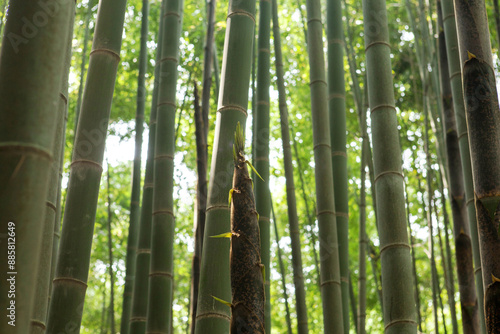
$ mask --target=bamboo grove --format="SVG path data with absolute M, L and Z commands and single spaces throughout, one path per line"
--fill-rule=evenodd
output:
M 81 0 L 0 0 L 0 305 L 1 311 L 0 333 L 222 334 L 251 333 L 399 334 L 404 333 L 500 333 L 500 114 L 497 84 L 500 67 L 500 14 L 497 0 L 360 0 Z

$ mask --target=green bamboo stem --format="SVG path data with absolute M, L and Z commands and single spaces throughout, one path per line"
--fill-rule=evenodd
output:
M 366 255 L 367 246 L 366 223 L 366 159 L 367 143 L 364 141 L 366 128 L 366 111 L 363 111 L 361 118 L 362 137 L 361 162 L 360 180 L 361 180 L 359 209 L 359 253 L 358 294 L 358 310 L 357 319 L 354 320 L 357 324 L 357 334 L 366 334 Z
M 266 273 L 270 273 L 270 215 L 271 211 L 269 185 L 269 139 L 270 131 L 269 127 L 270 119 L 270 99 L 269 95 L 270 81 L 270 27 L 272 14 L 271 1 L 259 1 L 259 16 L 257 52 L 257 79 L 255 124 L 256 126 L 253 130 L 253 135 L 255 139 L 254 160 L 254 166 L 261 176 L 263 180 L 258 177 L 253 177 L 255 185 L 255 199 L 256 209 L 259 215 L 258 222 L 259 220 L 261 259 Z M 266 275 L 265 288 L 266 297 L 265 304 L 265 329 L 267 334 L 271 334 L 271 305 L 270 282 L 270 275 Z
M 434 330 L 436 334 L 439 334 L 438 309 L 437 296 L 439 293 L 437 286 L 438 282 L 435 258 L 432 211 L 433 206 L 432 202 L 433 198 L 431 160 L 429 148 L 429 111 L 425 102 L 424 103 L 424 116 L 425 120 L 424 141 L 424 150 L 426 157 L 426 181 L 427 203 L 425 204 L 424 196 L 422 192 L 423 205 L 426 206 L 425 210 L 428 229 L 429 234 L 428 239 L 428 243 L 432 281 L 432 295 L 434 322 Z
M 412 261 L 412 271 L 414 279 L 413 278 L 414 288 L 414 293 L 416 304 L 418 330 L 423 333 L 422 324 L 422 320 L 420 300 L 419 283 L 416 266 L 415 245 L 413 234 L 410 221 L 410 209 L 409 196 L 407 190 L 408 189 L 405 185 L 405 192 L 407 212 L 407 221 L 411 251 Z
M 163 29 L 160 65 L 161 78 L 158 89 L 156 139 L 154 162 L 154 181 L 151 234 L 151 251 L 149 281 L 149 291 L 146 333 L 161 333 L 168 334 L 171 326 L 171 302 L 173 294 L 173 250 L 175 227 L 173 201 L 174 171 L 176 92 L 178 57 L 182 22 L 183 0 L 164 0 L 162 4 L 164 11 L 162 29 Z
M 283 146 L 284 167 L 286 179 L 288 219 L 290 233 L 292 252 L 292 264 L 294 279 L 296 304 L 297 322 L 297 333 L 304 334 L 308 333 L 308 321 L 302 261 L 300 233 L 299 223 L 296 204 L 295 185 L 290 140 L 290 133 L 288 115 L 286 90 L 285 88 L 283 59 L 281 43 L 277 0 L 272 0 L 272 7 L 273 31 L 274 48 L 276 61 L 275 60 L 280 116 L 281 133 Z M 313 243 L 313 248 L 315 251 L 315 246 Z
M 90 35 L 90 21 L 92 14 L 93 0 L 88 0 L 86 13 L 85 18 L 85 24 L 83 44 L 83 48 L 81 56 L 80 73 L 79 85 L 78 92 L 78 96 L 76 104 L 75 117 L 74 133 L 76 138 L 78 122 L 80 114 L 84 85 L 84 81 L 88 48 L 88 43 Z
M 208 195 L 205 235 L 203 245 L 203 254 L 211 254 L 202 258 L 196 327 L 196 333 L 203 334 L 208 333 L 229 334 L 230 311 L 227 306 L 214 300 L 213 296 L 228 301 L 230 297 L 229 253 L 228 240 L 210 237 L 230 231 L 230 223 L 228 205 L 228 192 L 231 187 L 231 176 L 233 172 L 232 153 L 232 143 L 234 139 L 234 130 L 238 121 L 244 129 L 247 115 L 249 81 L 251 68 L 255 21 L 255 0 L 242 1 L 230 0 L 229 5 L 222 71 L 221 89 L 219 99 L 214 141 Z
M 208 8 L 207 15 L 207 28 L 204 51 L 204 62 L 203 79 L 202 102 L 201 106 L 202 110 L 204 125 L 204 132 L 206 137 L 208 136 L 209 126 L 209 118 L 212 77 L 212 70 L 215 60 L 214 48 L 215 50 L 214 39 L 215 17 L 216 0 L 211 0 L 206 3 Z
M 158 89 L 161 78 L 160 66 L 161 52 L 163 42 L 163 18 L 164 8 L 162 5 L 160 17 L 154 78 L 155 77 L 152 99 L 151 110 L 149 124 L 149 133 L 147 157 L 143 190 L 138 242 L 137 247 L 135 277 L 133 289 L 129 334 L 144 334 L 146 330 L 146 321 L 148 301 L 149 277 L 151 242 L 152 202 L 154 186 L 153 180 L 154 172 L 154 159 L 156 139 L 156 122 L 158 95 Z
M 114 261 L 113 256 L 113 251 L 112 228 L 112 213 L 111 206 L 110 183 L 110 171 L 109 173 L 110 166 L 108 160 L 106 160 L 107 169 L 106 172 L 107 199 L 107 221 L 108 243 L 108 255 L 109 265 L 108 269 L 110 280 L 110 303 L 109 307 L 110 323 L 111 334 L 115 334 L 115 325 L 114 302 L 114 280 L 113 265 Z
M 353 287 L 351 273 L 349 273 L 349 290 L 350 302 L 350 306 L 353 317 L 353 319 L 358 319 L 358 316 L 356 302 L 356 298 L 354 294 L 354 289 Z M 357 321 L 354 321 L 355 333 L 359 334 L 359 330 L 358 326 Z
M 56 265 L 51 262 L 56 258 L 52 255 L 54 243 L 54 230 L 58 216 L 57 211 L 60 206 L 59 202 L 60 176 L 59 174 L 64 154 L 65 122 L 65 117 L 67 113 L 68 103 L 68 80 L 72 53 L 71 44 L 74 19 L 74 15 L 70 15 L 69 29 L 61 87 L 57 107 L 55 138 L 53 145 L 53 162 L 51 166 L 49 176 L 50 180 L 48 189 L 43 230 L 42 246 L 39 255 L 39 263 L 38 272 L 36 276 L 36 287 L 33 311 L 31 318 L 29 334 L 41 334 L 45 333 L 48 304 L 51 282 L 52 268 Z
M 328 108 L 330 116 L 331 156 L 332 161 L 335 198 L 335 210 L 336 214 L 340 269 L 344 327 L 344 333 L 349 333 L 349 283 L 348 279 L 349 271 L 348 225 L 349 221 L 349 207 L 346 142 L 346 118 L 345 95 L 344 65 L 343 44 L 344 34 L 343 29 L 341 0 L 328 0 L 327 5 L 327 27 L 328 49 Z
M 0 218 L 1 222 L 0 237 L 1 265 L 0 304 L 4 315 L 0 327 L 0 333 L 28 334 L 34 305 L 39 259 L 41 249 L 50 171 L 54 160 L 60 158 L 54 155 L 55 135 L 61 86 L 65 64 L 70 18 L 74 9 L 74 2 L 55 3 L 47 4 L 21 0 L 9 3 L 7 21 L 4 28 L 3 40 L 0 57 L 0 140 L 0 185 Z
M 464 173 L 462 168 L 457 126 L 454 107 L 458 104 L 453 100 L 459 96 L 453 96 L 450 75 L 451 64 L 448 59 L 452 55 L 448 55 L 447 44 L 448 34 L 452 33 L 444 27 L 442 4 L 441 0 L 438 3 L 438 23 L 440 28 L 439 39 L 439 46 L 442 95 L 448 164 L 450 191 L 450 198 L 454 228 L 455 250 L 461 303 L 463 333 L 478 333 L 480 329 L 479 324 L 478 302 L 474 280 L 471 237 L 467 214 L 466 197 L 464 183 Z M 448 289 L 449 299 L 454 295 L 454 290 Z M 448 266 L 451 272 L 452 265 L 450 255 Z M 444 199 L 444 190 L 441 182 L 441 192 Z M 447 242 L 448 240 L 447 229 L 445 229 Z M 450 284 L 450 288 L 454 285 Z
M 313 137 L 315 164 L 317 214 L 320 239 L 320 253 L 321 287 L 323 307 L 323 320 L 325 333 L 344 333 L 343 314 L 343 309 L 340 272 L 337 225 L 335 207 L 335 199 L 333 182 L 331 145 L 328 109 L 328 96 L 324 62 L 322 35 L 321 5 L 319 0 L 308 0 L 306 4 L 308 25 L 308 43 L 310 74 L 311 108 L 313 127 Z
M 375 184 L 377 199 L 377 217 L 379 226 L 383 297 L 385 333 L 417 333 L 417 327 L 415 305 L 412 282 L 410 247 L 408 241 L 405 218 L 404 180 L 401 168 L 401 152 L 399 144 L 399 137 L 394 99 L 386 5 L 384 1 L 379 0 L 365 1 L 363 6 L 365 33 L 365 44 L 369 102 L 371 114 Z
M 279 243 L 280 239 L 277 226 L 277 222 L 274 210 L 273 202 L 271 196 L 271 209 L 274 229 L 277 247 L 278 259 L 283 289 L 283 295 L 285 306 L 286 317 L 287 329 L 288 334 L 293 334 L 290 315 L 290 310 L 288 300 L 288 295 L 286 285 L 286 273 L 282 257 L 282 252 Z M 273 5 L 274 7 L 274 0 Z
M 500 115 L 495 76 L 492 57 L 488 24 L 484 2 L 456 0 L 455 5 L 455 12 L 457 16 L 457 26 L 459 41 L 460 60 L 462 65 L 463 88 L 472 167 L 472 172 L 474 184 L 474 197 L 478 226 L 481 256 L 483 285 L 485 289 L 484 307 L 487 332 L 494 333 L 500 331 L 500 263 L 497 255 L 500 251 L 500 242 L 497 223 L 494 217 L 499 208 L 500 196 Z
M 312 216 L 311 211 L 309 208 L 309 200 L 308 200 L 305 188 L 305 182 L 303 176 L 303 170 L 302 165 L 298 151 L 297 144 L 293 130 L 294 129 L 290 129 L 293 146 L 294 152 L 296 158 L 300 183 L 302 198 L 304 202 L 308 221 L 310 238 L 310 247 L 312 248 L 316 274 L 317 276 L 317 284 L 320 288 L 321 282 L 319 264 L 319 260 L 316 248 L 317 241 L 317 237 L 314 231 L 315 223 Z
M 80 326 L 87 282 L 97 202 L 108 123 L 120 51 L 126 1 L 113 1 L 103 0 L 100 4 L 87 78 L 78 128 L 76 135 L 65 209 L 60 248 L 53 288 L 47 328 L 49 333 L 58 333 L 65 330 L 69 324 L 78 330 Z
M 484 315 L 484 299 L 482 273 L 479 245 L 478 227 L 474 202 L 474 195 L 472 175 L 472 168 L 469 147 L 469 138 L 465 117 L 465 108 L 462 84 L 460 57 L 456 51 L 458 48 L 458 42 L 455 18 L 455 13 L 453 1 L 449 0 L 442 0 L 442 7 L 443 23 L 446 39 L 446 46 L 448 58 L 448 65 L 452 90 L 454 112 L 455 116 L 461 161 L 464 179 L 465 197 L 465 204 L 467 211 L 467 215 L 470 227 L 470 237 L 472 244 L 472 252 L 474 263 L 475 282 L 477 294 L 478 304 L 479 322 L 481 333 L 486 333 Z M 467 313 L 473 315 L 475 305 L 466 305 L 468 310 Z M 460 232 L 455 230 L 455 233 Z
M 203 113 L 199 104 L 198 92 L 196 82 L 194 85 L 194 107 L 195 129 L 197 156 L 197 160 L 198 182 L 197 187 L 196 210 L 195 243 L 195 249 L 192 264 L 192 279 L 190 304 L 191 322 L 191 328 L 190 332 L 194 334 L 196 326 L 196 315 L 198 298 L 200 271 L 205 224 L 207 196 L 207 166 L 208 154 L 206 137 L 204 133 L 205 130 L 203 118 Z
M 130 215 L 127 244 L 125 285 L 123 295 L 122 313 L 120 329 L 120 334 L 128 334 L 132 303 L 132 294 L 134 283 L 136 267 L 136 258 L 140 218 L 140 201 L 142 149 L 144 124 L 145 105 L 147 94 L 147 89 L 145 85 L 145 76 L 147 72 L 147 65 L 148 57 L 147 52 L 149 12 L 149 0 L 142 0 L 142 12 L 140 49 L 136 108 L 135 133 L 135 147 L 132 179 L 132 183 L 130 207 Z

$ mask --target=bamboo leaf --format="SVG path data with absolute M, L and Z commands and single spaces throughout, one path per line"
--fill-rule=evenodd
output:
M 216 297 L 212 295 L 212 298 L 221 303 L 229 307 L 232 307 L 232 304 L 228 302 Z
M 264 181 L 264 180 L 253 166 L 250 161 L 246 160 L 245 163 L 247 163 L 255 174 L 263 181 Z
M 233 234 L 233 232 L 226 232 L 228 233 L 223 233 L 218 235 L 210 236 L 210 238 L 231 238 L 231 237 Z

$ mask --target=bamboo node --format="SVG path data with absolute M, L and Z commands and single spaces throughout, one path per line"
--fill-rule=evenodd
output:
M 391 48 L 390 44 L 384 41 L 377 41 L 373 42 L 369 44 L 365 47 L 365 54 L 367 50 L 371 47 L 377 45 L 384 45 L 388 47 L 389 47 L 389 49 Z
M 461 76 L 461 71 L 457 71 L 453 73 L 452 73 L 449 78 L 450 82 L 454 77 L 458 76 Z
M 136 253 L 139 254 L 150 254 L 151 252 L 151 250 L 149 249 L 144 249 L 140 248 L 138 249 L 137 249 Z
M 323 24 L 321 20 L 321 18 L 312 18 L 307 21 L 307 25 L 309 25 L 311 23 L 317 22 L 321 24 L 322 26 Z
M 161 155 L 156 155 L 154 159 L 155 161 L 158 160 L 163 159 L 172 160 L 174 159 L 173 155 L 163 154 Z
M 378 174 L 375 178 L 374 182 L 376 183 L 381 177 L 386 175 L 391 174 L 397 175 L 404 179 L 404 178 L 403 174 L 399 171 L 386 171 Z
M 164 215 L 169 215 L 173 217 L 174 217 L 174 214 L 172 210 L 166 209 L 162 209 L 164 210 L 159 210 L 153 211 L 152 215 L 154 216 L 159 215 L 166 214 Z
M 33 144 L 28 143 L 12 142 L 4 142 L 0 144 L 0 152 L 5 151 L 23 151 L 21 152 L 14 152 L 23 154 L 25 152 L 34 153 L 32 154 L 38 155 L 46 159 L 51 160 L 53 159 L 51 152 L 40 146 Z
M 159 60 L 159 62 L 160 64 L 167 61 L 171 61 L 177 64 L 178 63 L 178 59 L 174 57 L 166 57 Z M 168 72 L 164 73 L 167 75 L 168 75 Z
M 385 326 L 385 330 L 386 330 L 390 327 L 396 324 L 404 323 L 415 324 L 413 325 L 417 326 L 417 322 L 415 320 L 409 319 L 398 319 L 400 320 L 395 320 L 390 322 Z
M 339 285 L 341 285 L 340 281 L 336 280 L 327 280 L 322 282 L 321 283 L 321 287 L 328 285 L 332 285 L 333 284 L 341 286 Z
M 209 312 L 200 314 L 199 311 L 196 316 L 196 320 L 200 319 L 213 317 L 216 318 L 224 319 L 228 321 L 232 320 L 231 319 L 229 315 L 225 314 L 216 312 Z
M 173 278 L 173 277 L 172 273 L 163 271 L 154 271 L 149 273 L 149 277 L 162 277 Z
M 249 17 L 253 22 L 255 25 L 255 18 L 254 14 L 250 13 L 250 12 L 238 9 L 237 9 L 227 15 L 227 20 L 229 20 L 232 16 L 236 16 L 239 15 Z
M 329 95 L 328 98 L 329 101 L 335 98 L 342 99 L 346 100 L 345 99 L 345 94 L 335 93 L 333 93 Z
M 327 82 L 325 80 L 321 79 L 315 79 L 317 80 L 310 81 L 309 86 L 312 86 L 313 84 L 320 83 L 325 84 L 323 85 L 327 86 Z
M 74 164 L 75 165 L 79 163 L 85 163 L 93 165 L 98 167 L 102 173 L 102 169 L 103 169 L 101 164 L 95 161 L 86 159 L 75 159 L 75 161 L 74 159 L 70 165 L 70 168 L 72 168 Z
M 347 153 L 344 151 L 332 151 L 332 157 L 335 156 L 340 156 L 348 158 L 347 157 Z
M 387 108 L 396 110 L 395 106 L 394 105 L 382 104 L 380 105 L 378 105 L 372 108 L 370 108 L 370 114 L 372 114 L 375 110 L 383 108 Z
M 331 44 L 340 44 L 338 45 L 344 46 L 344 41 L 341 39 L 332 39 L 328 40 L 328 42 L 329 46 Z
M 336 212 L 335 211 L 327 210 L 321 210 L 323 211 L 318 211 L 317 214 L 318 218 L 320 215 L 327 214 L 336 215 Z
M 98 48 L 100 49 L 95 49 L 90 52 L 89 57 L 96 53 L 106 53 L 110 54 L 115 57 L 119 62 L 121 60 L 119 53 L 113 50 L 104 48 Z
M 39 320 L 34 319 L 30 319 L 32 320 L 30 321 L 33 327 L 34 326 L 39 327 L 45 331 L 46 329 L 46 324 L 43 322 Z
M 46 205 L 47 207 L 53 209 L 51 210 L 56 211 L 56 207 L 55 204 L 49 201 L 46 201 Z
M 313 150 L 315 150 L 320 147 L 326 147 L 331 150 L 331 145 L 329 144 L 324 143 L 321 143 L 314 145 Z
M 219 108 L 217 112 L 222 113 L 223 111 L 232 110 L 237 110 L 241 112 L 246 116 L 244 117 L 248 116 L 247 109 L 240 106 L 234 105 L 227 105 L 220 108 Z
M 78 285 L 82 286 L 86 289 L 88 287 L 87 283 L 78 279 L 71 277 L 58 277 L 53 279 L 53 284 L 60 282 L 64 282 L 63 281 L 75 283 Z
M 476 274 L 481 271 L 482 271 L 482 267 L 480 266 L 478 267 L 474 270 L 475 275 Z
M 384 246 L 380 248 L 379 253 L 380 254 L 386 250 L 390 249 L 391 248 L 406 248 L 411 249 L 410 245 L 406 243 L 398 242 L 394 243 L 392 243 L 385 245 Z

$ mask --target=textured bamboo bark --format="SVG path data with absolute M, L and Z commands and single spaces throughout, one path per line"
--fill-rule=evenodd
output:
M 494 13 L 496 30 L 498 46 L 500 49 L 500 11 L 499 7 L 498 0 L 493 0 L 494 8 Z
M 405 218 L 404 180 L 401 169 L 401 152 L 399 144 L 399 137 L 394 99 L 386 5 L 384 1 L 379 0 L 365 1 L 363 3 L 365 35 L 365 44 L 369 102 L 371 114 L 375 184 L 377 199 L 377 215 L 380 237 L 380 249 L 382 269 L 383 302 L 384 310 L 385 333 L 417 333 L 417 326 L 412 281 L 410 248 L 408 241 Z
M 80 112 L 84 87 L 84 82 L 85 72 L 87 61 L 87 56 L 88 44 L 90 33 L 90 22 L 92 14 L 93 2 L 92 0 L 89 0 L 87 6 L 87 10 L 85 18 L 85 24 L 83 44 L 83 48 L 81 56 L 80 73 L 79 85 L 78 92 L 78 96 L 76 104 L 74 132 L 76 136 L 76 134 Z
M 173 290 L 173 250 L 175 226 L 173 202 L 175 135 L 175 121 L 178 56 L 182 23 L 183 0 L 163 0 L 164 11 L 162 29 L 163 29 L 160 65 L 161 78 L 158 89 L 156 139 L 154 162 L 154 181 L 151 234 L 151 252 L 149 278 L 149 291 L 146 333 L 161 333 L 168 334 L 171 327 L 171 313 Z
M 269 138 L 270 132 L 269 128 L 270 118 L 269 110 L 270 106 L 269 87 L 270 89 L 270 27 L 272 14 L 271 1 L 259 1 L 259 23 L 258 27 L 257 64 L 256 117 L 256 126 L 253 130 L 253 135 L 255 139 L 254 161 L 254 165 L 256 169 L 262 177 L 262 179 L 254 176 L 255 190 L 255 201 L 256 209 L 259 215 L 259 220 L 261 259 L 263 265 L 266 273 L 270 273 L 270 215 L 271 211 L 270 202 L 269 179 Z M 265 330 L 267 334 L 271 334 L 271 312 L 270 275 L 266 275 L 265 292 L 266 296 L 265 305 Z
M 500 265 L 500 261 L 498 257 L 500 250 L 500 243 L 498 227 L 498 216 L 500 197 L 500 115 L 495 76 L 492 58 L 486 11 L 484 2 L 455 0 L 455 5 L 459 42 L 460 57 L 462 65 L 463 85 L 467 123 L 469 134 L 472 168 L 474 184 L 474 196 L 480 241 L 483 284 L 485 288 L 485 297 L 484 301 L 486 326 L 488 333 L 500 333 Z
M 75 143 L 68 188 L 61 241 L 48 318 L 48 333 L 58 333 L 67 330 L 68 326 L 77 330 L 80 326 L 87 282 L 97 202 L 102 169 L 102 163 L 110 111 L 117 69 L 120 59 L 119 55 L 120 51 L 125 9 L 125 1 L 113 1 L 103 0 L 100 4 L 89 65 L 86 85 Z
M 274 48 L 276 61 L 275 60 L 280 116 L 280 120 L 283 149 L 284 167 L 286 180 L 288 220 L 290 232 L 292 255 L 292 266 L 294 278 L 297 320 L 297 334 L 308 334 L 308 322 L 302 262 L 300 232 L 296 203 L 295 187 L 290 140 L 290 132 L 288 118 L 287 99 L 284 78 L 284 70 L 281 43 L 277 0 L 272 0 L 272 7 L 273 31 Z
M 351 273 L 349 273 L 349 288 L 350 306 L 353 317 L 353 319 L 358 319 L 357 307 L 356 302 L 356 298 L 354 294 L 354 289 L 353 287 Z M 359 334 L 359 331 L 357 321 L 354 321 L 355 333 Z
M 145 77 L 147 70 L 147 66 L 148 56 L 147 52 L 149 11 L 149 0 L 142 0 L 142 14 L 139 65 L 136 108 L 135 133 L 135 147 L 133 167 L 131 196 L 130 207 L 130 215 L 127 244 L 125 285 L 123 294 L 122 313 L 120 329 L 120 334 L 128 334 L 132 302 L 132 293 L 134 284 L 136 265 L 136 256 L 138 240 L 140 217 L 140 199 L 141 177 L 141 163 L 144 123 L 145 105 L 147 93 L 147 89 L 145 85 Z
M 163 7 L 162 5 L 160 17 L 156 58 L 155 65 L 155 76 L 149 124 L 148 148 L 142 199 L 142 204 L 140 220 L 139 233 L 137 245 L 135 277 L 133 288 L 129 334 L 144 334 L 146 329 L 146 320 L 148 300 L 150 258 L 151 246 L 152 201 L 154 185 L 153 181 L 154 173 L 154 159 L 156 139 L 156 122 L 158 95 L 158 87 L 161 80 L 160 63 L 163 37 Z
M 427 107 L 427 103 L 424 102 L 424 116 L 425 120 L 424 141 L 424 150 L 426 157 L 426 182 L 427 202 L 425 204 L 423 192 L 422 193 L 422 204 L 425 208 L 426 217 L 429 235 L 428 238 L 428 248 L 430 260 L 431 273 L 432 281 L 431 279 L 432 287 L 432 301 L 434 321 L 434 333 L 439 334 L 438 307 L 437 297 L 439 293 L 438 285 L 437 270 L 435 260 L 434 240 L 433 231 L 433 220 L 432 216 L 433 200 L 432 175 L 430 151 L 429 150 L 429 111 Z
M 346 142 L 346 119 L 345 94 L 343 40 L 344 36 L 343 29 L 341 0 L 327 0 L 327 27 L 328 49 L 328 106 L 330 118 L 331 153 L 332 159 L 335 205 L 337 228 L 342 297 L 344 333 L 349 334 L 349 256 L 348 237 L 349 209 Z
M 317 238 L 314 229 L 316 225 L 313 219 L 311 212 L 309 208 L 309 200 L 308 200 L 305 188 L 305 184 L 302 171 L 303 171 L 302 165 L 298 151 L 297 144 L 293 130 L 294 129 L 290 129 L 294 152 L 296 158 L 300 183 L 302 198 L 305 205 L 308 222 L 310 234 L 310 247 L 312 248 L 316 274 L 317 276 L 317 284 L 320 288 L 321 282 L 319 264 L 319 260 L 316 248 Z
M 356 321 L 357 323 L 358 334 L 366 334 L 366 255 L 367 246 L 366 223 L 366 163 L 366 153 L 367 143 L 364 141 L 366 128 L 366 111 L 363 110 L 361 117 L 362 139 L 363 137 L 361 152 L 361 166 L 360 177 L 361 183 L 359 209 L 359 253 L 358 294 L 358 312 Z
M 463 330 L 464 334 L 471 333 L 479 333 L 479 324 L 478 303 L 476 295 L 476 288 L 474 284 L 474 277 L 472 257 L 472 248 L 469 225 L 467 219 L 467 212 L 465 191 L 464 184 L 464 175 L 461 162 L 461 158 L 452 93 L 452 89 L 450 81 L 448 56 L 446 46 L 446 41 L 448 35 L 445 36 L 443 24 L 443 17 L 441 5 L 441 1 L 438 1 L 438 23 L 440 27 L 439 40 L 439 47 L 441 79 L 441 87 L 447 150 L 450 193 L 450 200 L 452 211 L 455 246 L 455 253 L 457 264 L 457 272 L 459 284 Z M 447 266 L 451 269 L 451 263 Z M 449 292 L 453 296 L 453 291 Z
M 244 333 L 255 334 L 265 334 L 265 297 L 264 278 L 265 268 L 261 263 L 260 250 L 261 246 L 258 216 L 256 209 L 253 191 L 253 182 L 248 173 L 244 151 L 244 135 L 239 123 L 237 124 L 233 149 L 234 168 L 231 207 L 231 234 L 230 263 L 232 296 L 230 334 Z
M 55 139 L 53 145 L 53 162 L 50 169 L 48 190 L 43 228 L 43 235 L 41 251 L 39 253 L 39 262 L 38 272 L 36 276 L 36 290 L 30 325 L 30 334 L 45 333 L 48 302 L 50 291 L 52 267 L 55 265 L 51 262 L 54 258 L 52 253 L 54 249 L 54 229 L 58 218 L 57 211 L 60 206 L 58 192 L 61 186 L 59 173 L 64 155 L 65 121 L 68 105 L 68 80 L 72 54 L 71 43 L 73 36 L 74 15 L 71 15 L 68 30 L 69 31 L 64 62 L 64 67 L 59 98 L 57 104 L 57 109 L 55 135 Z
M 290 311 L 288 300 L 288 295 L 286 285 L 286 273 L 285 268 L 283 262 L 281 249 L 279 245 L 280 238 L 278 232 L 276 216 L 275 216 L 273 203 L 271 197 L 271 206 L 272 216 L 275 234 L 276 241 L 277 245 L 277 249 L 278 259 L 281 277 L 283 288 L 283 295 L 285 306 L 286 318 L 287 328 L 288 334 L 293 334 L 291 322 Z M 275 4 L 273 0 L 273 7 Z
M 332 160 L 329 118 L 328 113 L 328 96 L 325 72 L 322 34 L 321 5 L 319 0 L 306 0 L 308 26 L 308 44 L 310 75 L 311 104 L 315 166 L 317 212 L 320 240 L 320 250 L 321 290 L 323 306 L 324 333 L 344 333 L 342 297 L 340 274 L 338 240 L 332 167 Z
M 203 113 L 200 107 L 196 82 L 194 88 L 194 107 L 195 129 L 197 156 L 197 160 L 198 182 L 197 187 L 196 210 L 195 245 L 195 251 L 193 256 L 192 267 L 191 303 L 190 307 L 191 319 L 191 327 L 190 332 L 194 334 L 196 326 L 196 313 L 198 302 L 198 298 L 200 271 L 205 224 L 207 195 L 207 166 L 208 154 L 206 137 L 204 133 L 205 130 L 203 117 Z
M 230 231 L 230 222 L 227 198 L 231 183 L 234 166 L 232 159 L 232 148 L 230 144 L 234 139 L 234 130 L 238 121 L 244 129 L 247 115 L 249 81 L 250 77 L 255 23 L 255 0 L 240 1 L 236 0 L 230 0 L 229 5 L 222 71 L 221 89 L 219 99 L 212 158 L 212 162 L 208 194 L 205 233 L 203 245 L 203 254 L 211 254 L 202 258 L 196 327 L 196 333 L 202 334 L 211 333 L 225 334 L 229 332 L 230 312 L 227 306 L 214 300 L 212 296 L 225 300 L 230 300 L 229 246 L 227 240 L 209 237 Z
M 416 260 L 414 244 L 414 239 L 410 221 L 410 207 L 408 197 L 407 188 L 405 185 L 405 192 L 407 212 L 407 220 L 409 235 L 410 244 L 412 260 L 412 268 L 414 288 L 414 294 L 416 305 L 417 316 L 418 330 L 423 333 L 422 324 L 422 320 L 420 300 L 419 283 L 416 266 Z
M 111 334 L 115 334 L 115 325 L 114 302 L 114 280 L 113 265 L 114 261 L 113 256 L 113 251 L 112 228 L 112 212 L 111 207 L 110 184 L 110 166 L 107 160 L 107 170 L 106 174 L 107 188 L 107 221 L 108 243 L 108 256 L 109 264 L 108 271 L 110 279 L 110 303 L 109 307 L 110 325 Z
M 4 30 L 0 59 L 0 159 L 0 182 L 2 186 L 0 192 L 0 249 L 1 255 L 0 290 L 1 294 L 0 305 L 4 315 L 0 327 L 0 333 L 28 334 L 35 300 L 37 277 L 43 235 L 50 170 L 53 165 L 53 160 L 58 158 L 54 153 L 55 132 L 58 114 L 58 107 L 68 39 L 69 23 L 75 3 L 71 1 L 62 3 L 50 2 L 14 1 L 9 4 L 7 21 Z
M 474 264 L 475 281 L 478 305 L 479 323 L 481 333 L 486 333 L 484 317 L 484 299 L 482 273 L 479 245 L 476 211 L 474 203 L 474 195 L 472 175 L 472 170 L 469 146 L 469 136 L 467 130 L 464 99 L 462 87 L 462 83 L 460 57 L 458 50 L 457 28 L 456 27 L 454 5 L 452 0 L 441 0 L 442 11 L 449 70 L 452 89 L 453 104 L 457 130 L 462 169 L 463 171 L 465 194 L 465 203 L 470 229 L 470 237 L 472 245 L 472 252 Z M 472 317 L 476 306 L 472 304 L 462 305 L 467 308 L 467 313 Z M 466 239 L 461 238 L 463 243 L 467 243 Z M 464 267 L 469 264 L 463 263 Z

